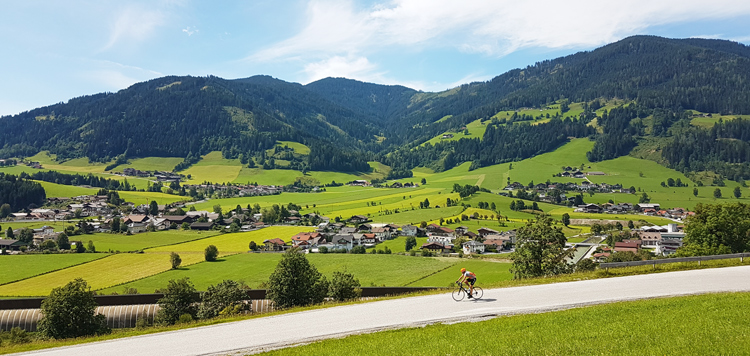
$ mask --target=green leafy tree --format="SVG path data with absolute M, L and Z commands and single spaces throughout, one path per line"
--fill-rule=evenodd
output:
M 0 218 L 5 218 L 11 215 L 12 212 L 11 207 L 10 205 L 6 203 L 7 204 L 2 204 L 0 207 Z
M 424 185 L 428 184 L 427 183 L 427 182 L 426 178 L 422 178 L 421 180 L 421 184 Z
M 699 192 L 698 188 L 696 186 L 693 190 L 693 194 L 696 198 L 698 196 Z
M 97 304 L 94 298 L 94 293 L 83 279 L 78 278 L 61 287 L 54 288 L 48 297 L 42 301 L 41 310 L 43 316 L 38 325 L 38 331 L 43 336 L 56 339 L 73 338 L 85 336 L 110 333 L 106 323 L 106 319 L 103 315 L 95 313 Z
M 267 297 L 274 302 L 275 307 L 282 309 L 297 306 L 302 306 L 319 303 L 323 301 L 328 292 L 328 283 L 325 277 L 306 259 L 305 255 L 296 248 L 292 248 L 283 254 L 280 261 L 271 275 L 268 282 Z
M 561 228 L 552 226 L 552 219 L 543 215 L 533 222 L 528 222 L 525 226 L 518 229 L 516 251 L 512 256 L 513 264 L 511 269 L 516 279 L 555 275 L 570 272 L 571 268 L 567 263 L 567 258 L 572 257 L 574 250 L 565 248 L 566 238 Z
M 204 251 L 204 256 L 205 260 L 211 262 L 216 261 L 217 258 L 219 253 L 218 248 L 214 245 L 208 245 Z
M 186 222 L 183 222 L 181 225 L 181 230 L 190 230 L 190 224 Z
M 417 244 L 416 237 L 412 236 L 408 236 L 406 239 L 405 244 L 405 250 L 407 251 L 411 251 Z
M 741 203 L 707 205 L 699 203 L 695 208 L 695 215 L 689 218 L 688 222 L 685 226 L 684 246 L 677 253 L 682 256 L 719 254 L 726 253 L 737 253 L 750 251 L 750 205 Z
M 189 278 L 185 277 L 177 280 L 170 280 L 166 289 L 161 291 L 165 295 L 157 301 L 160 309 L 155 318 L 157 323 L 161 324 L 172 325 L 178 322 L 182 316 L 186 314 L 195 319 L 197 315 L 197 309 L 195 305 L 197 292 L 192 282 L 190 282 Z
M 29 228 L 23 228 L 18 235 L 17 240 L 18 240 L 25 243 L 32 243 L 34 235 L 32 230 Z
M 209 286 L 206 292 L 202 293 L 201 299 L 202 303 L 198 310 L 198 318 L 204 319 L 216 317 L 220 315 L 231 315 L 249 309 L 250 304 L 245 304 L 244 300 L 248 299 L 247 291 L 247 287 L 240 283 L 232 280 L 225 280 L 216 285 Z
M 736 188 L 735 186 L 733 193 L 735 197 L 736 198 L 740 198 L 742 194 L 741 188 L 738 185 Z
M 623 224 L 622 226 L 621 222 L 617 221 L 615 225 L 615 228 L 616 226 L 617 230 L 622 231 L 623 229 Z
M 629 220 L 628 223 L 628 228 L 632 230 L 633 229 L 635 228 L 634 222 L 631 220 Z
M 562 222 L 566 227 L 570 225 L 570 215 L 568 213 L 564 213 L 562 216 Z
M 155 216 L 158 215 L 159 211 L 158 205 L 156 201 L 151 201 L 149 205 L 149 212 L 150 214 Z
M 364 254 L 366 253 L 366 249 L 365 246 L 359 245 L 358 246 L 354 246 L 351 250 L 351 253 L 354 254 Z
M 68 236 L 64 233 L 59 233 L 57 239 L 56 238 L 56 243 L 59 249 L 63 250 L 67 250 L 71 248 L 71 247 Z
M 718 199 L 722 197 L 722 193 L 720 188 L 716 188 L 713 193 L 714 198 Z
M 92 240 L 89 240 L 86 248 L 87 252 L 94 253 L 96 252 L 96 249 L 94 244 Z
M 217 204 L 213 206 L 213 212 L 218 214 L 222 213 L 222 208 L 220 204 Z
M 344 301 L 361 297 L 361 291 L 359 279 L 354 278 L 353 274 L 337 271 L 335 271 L 332 276 L 329 286 L 328 296 L 337 301 Z
M 650 198 L 647 193 L 643 192 L 640 198 L 639 199 L 639 203 L 648 203 L 650 202 Z
M 171 252 L 170 257 L 171 268 L 174 269 L 178 269 L 180 266 L 182 261 L 180 255 L 174 252 Z
M 13 239 L 14 237 L 14 233 L 12 228 L 10 227 L 6 230 L 5 237 L 5 238 L 9 239 Z

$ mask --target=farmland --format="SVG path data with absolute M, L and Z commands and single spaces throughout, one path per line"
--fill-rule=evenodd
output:
M 0 275 L 0 285 L 24 279 L 53 271 L 62 269 L 92 261 L 107 256 L 103 254 L 48 254 L 46 255 L 21 255 L 1 256 L 0 259 Z
M 153 247 L 178 244 L 190 241 L 204 239 L 217 235 L 219 232 L 211 231 L 197 231 L 167 230 L 169 231 L 147 232 L 128 236 L 119 234 L 99 233 L 81 236 L 80 239 L 85 242 L 92 241 L 95 245 L 98 251 L 127 252 L 138 251 Z M 70 237 L 75 240 L 78 237 Z

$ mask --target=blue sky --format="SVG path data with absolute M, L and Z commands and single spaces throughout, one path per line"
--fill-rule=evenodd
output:
M 691 0 L 552 1 L 418 0 L 351 1 L 347 0 L 208 1 L 174 0 L 125 1 L 81 1 L 0 0 L 0 115 L 7 115 L 89 94 L 123 89 L 134 83 L 166 75 L 215 75 L 226 78 L 240 78 L 261 74 L 304 84 L 327 76 L 343 77 L 384 84 L 399 84 L 426 91 L 440 91 L 466 82 L 487 80 L 506 71 L 540 61 L 598 47 L 638 33 L 677 38 L 698 37 L 729 39 L 750 45 L 750 0 L 695 1 Z

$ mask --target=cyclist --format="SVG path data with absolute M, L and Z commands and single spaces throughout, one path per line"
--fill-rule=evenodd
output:
M 461 268 L 461 277 L 455 282 L 460 284 L 461 282 L 465 283 L 469 286 L 470 290 L 470 292 L 468 298 L 472 298 L 474 290 L 474 285 L 476 281 L 476 277 L 477 278 L 475 274 L 471 272 L 466 270 L 466 268 Z

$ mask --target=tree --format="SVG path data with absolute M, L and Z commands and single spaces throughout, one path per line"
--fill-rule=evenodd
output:
M 359 246 L 355 246 L 351 249 L 351 253 L 354 254 L 364 254 L 366 253 L 366 249 L 365 246 L 361 245 L 357 245 Z
M 120 218 L 118 217 L 113 217 L 110 225 L 111 231 L 114 233 L 116 233 L 120 231 Z
M 217 204 L 213 206 L 213 212 L 218 214 L 222 213 L 222 208 L 220 204 Z
M 188 277 L 176 280 L 170 280 L 166 289 L 161 291 L 165 295 L 156 302 L 160 305 L 160 309 L 155 318 L 157 323 L 171 325 L 175 324 L 185 314 L 190 315 L 194 320 L 197 315 L 197 309 L 194 305 L 196 301 L 196 289 Z
M 28 228 L 25 228 L 21 229 L 19 234 L 17 238 L 20 241 L 29 244 L 33 242 L 33 236 L 34 238 L 33 230 L 32 230 Z
M 94 298 L 94 293 L 83 279 L 77 278 L 64 286 L 54 288 L 48 297 L 42 301 L 41 310 L 43 316 L 38 325 L 38 331 L 43 336 L 56 339 L 73 338 L 77 337 L 109 333 L 111 329 L 107 327 L 105 316 L 94 312 L 98 306 Z
M 683 256 L 746 252 L 750 250 L 750 205 L 742 203 L 707 205 L 699 203 L 695 208 L 695 215 L 691 217 L 685 227 L 684 245 L 677 253 Z
M 629 220 L 628 223 L 628 228 L 632 230 L 635 228 L 634 222 L 631 220 Z
M 426 185 L 427 183 L 426 178 L 422 178 L 421 181 L 421 183 L 422 185 Z
M 5 203 L 0 206 L 0 219 L 3 218 L 5 218 L 11 215 L 12 212 L 11 207 L 9 204 Z
M 158 215 L 159 211 L 158 205 L 157 202 L 152 200 L 149 205 L 149 214 L 154 216 Z
M 639 203 L 649 203 L 650 201 L 650 197 L 646 194 L 648 193 L 643 192 L 640 198 L 639 199 Z
M 697 187 L 696 186 L 693 190 L 693 194 L 696 198 L 698 196 L 699 192 Z
M 405 250 L 408 251 L 412 250 L 417 244 L 416 238 L 413 236 L 409 236 L 406 238 L 405 245 Z
M 573 255 L 575 249 L 565 249 L 566 238 L 561 228 L 552 226 L 552 219 L 543 215 L 533 222 L 528 222 L 525 226 L 518 229 L 516 251 L 513 256 L 512 272 L 515 279 L 554 275 L 571 272 L 566 260 Z
M 228 315 L 235 314 L 241 311 L 246 310 L 250 307 L 250 304 L 245 304 L 244 300 L 249 299 L 246 291 L 247 287 L 238 282 L 231 280 L 225 280 L 216 285 L 209 286 L 206 292 L 202 294 L 201 299 L 202 303 L 199 308 L 197 314 L 198 318 L 203 319 L 212 318 L 221 315 Z
M 249 244 L 249 249 L 252 251 L 257 251 L 258 249 L 258 247 L 255 241 L 251 241 Z
M 636 188 L 633 186 L 632 185 L 629 189 L 629 191 L 631 194 L 635 194 L 636 192 Z
M 208 245 L 204 251 L 204 256 L 205 260 L 211 262 L 216 261 L 217 258 L 219 253 L 218 248 L 214 245 Z
M 180 266 L 182 261 L 180 255 L 174 252 L 171 252 L 170 257 L 171 268 L 174 269 L 178 269 Z
M 617 221 L 615 225 L 617 229 L 617 230 L 622 231 L 623 229 L 623 224 L 622 226 L 621 222 Z
M 190 224 L 186 222 L 183 222 L 181 225 L 181 229 L 184 230 L 190 230 Z
M 334 271 L 331 281 L 329 285 L 328 296 L 337 301 L 344 301 L 361 297 L 361 291 L 359 279 L 354 278 L 353 274 L 338 271 Z
M 740 198 L 742 194 L 741 189 L 738 185 L 736 188 L 735 186 L 733 193 L 735 197 L 736 198 Z
M 63 250 L 67 250 L 71 247 L 68 236 L 64 233 L 59 233 L 59 234 L 56 240 L 56 243 L 59 249 Z
M 6 230 L 5 237 L 7 239 L 13 239 L 14 237 L 14 233 L 12 228 L 10 227 Z
M 570 215 L 568 213 L 564 213 L 562 216 L 562 222 L 566 227 L 570 225 Z
M 273 301 L 276 308 L 282 309 L 297 306 L 303 306 L 322 302 L 327 294 L 328 290 L 328 283 L 325 277 L 306 259 L 305 255 L 296 248 L 292 248 L 283 254 L 282 258 L 269 278 L 267 293 L 267 298 Z
M 720 188 L 716 188 L 713 193 L 714 198 L 718 199 L 722 197 L 722 193 Z
M 425 199 L 423 203 L 424 208 L 429 208 L 430 204 L 429 200 L 427 199 L 429 198 L 425 198 Z
M 86 248 L 87 252 L 94 253 L 96 252 L 96 249 L 94 244 L 92 240 L 89 240 Z

